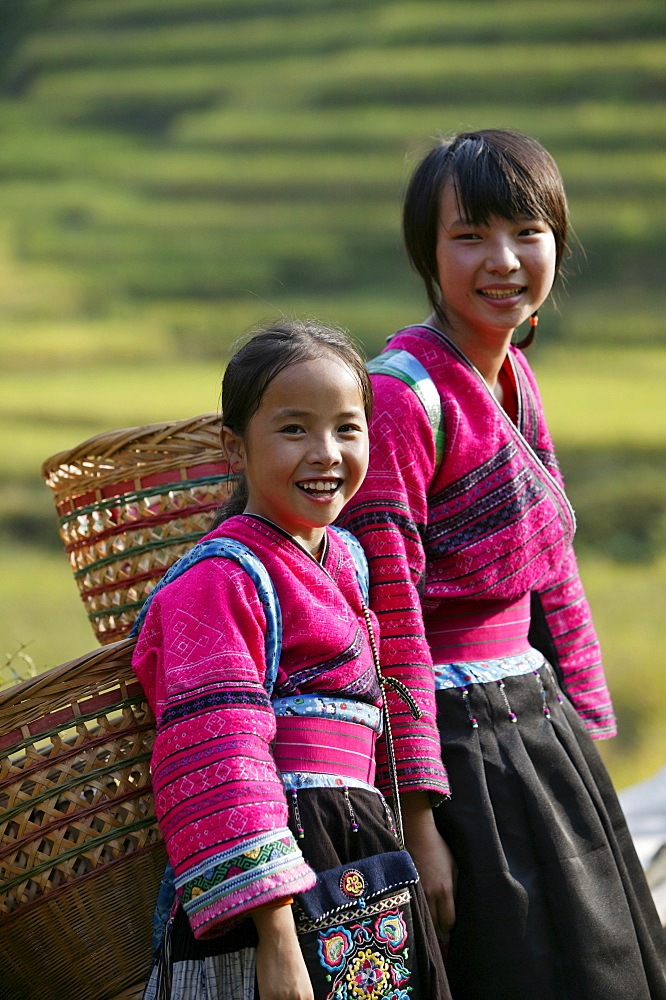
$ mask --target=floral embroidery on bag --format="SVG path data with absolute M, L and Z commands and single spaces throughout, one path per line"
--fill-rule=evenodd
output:
M 401 913 L 397 911 L 385 914 L 375 922 L 376 932 L 376 936 L 379 941 L 386 943 L 392 952 L 396 952 L 401 949 L 407 938 L 407 928 Z
M 346 976 L 349 987 L 349 996 L 365 1000 L 381 996 L 389 981 L 389 967 L 387 963 L 379 954 L 368 949 L 367 951 L 360 951 L 351 966 Z
M 344 963 L 346 957 L 353 947 L 353 943 L 349 931 L 342 927 L 332 928 L 327 934 L 320 933 L 318 947 L 320 959 L 325 968 L 332 970 L 338 970 Z
M 326 1000 L 409 1000 L 413 988 L 408 984 L 412 974 L 407 966 L 409 949 L 405 945 L 408 939 L 408 929 L 402 913 L 397 908 L 386 911 L 374 919 L 361 920 L 345 927 L 340 925 L 318 933 L 318 952 L 321 965 L 328 971 L 327 980 L 332 984 Z

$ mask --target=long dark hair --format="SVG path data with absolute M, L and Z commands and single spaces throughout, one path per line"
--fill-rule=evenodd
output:
M 403 235 L 410 262 L 424 282 L 430 304 L 440 319 L 446 323 L 445 308 L 439 286 L 436 252 L 441 194 L 446 181 L 452 181 L 460 207 L 465 217 L 473 224 L 486 224 L 493 215 L 512 220 L 522 217 L 545 219 L 554 234 L 556 253 L 556 276 L 568 250 L 567 237 L 569 228 L 568 207 L 562 179 L 554 159 L 538 141 L 518 131 L 501 129 L 489 129 L 442 138 L 426 153 L 412 175 L 403 202 Z M 527 347 L 533 338 L 533 329 L 518 346 Z
M 282 318 L 276 322 L 254 331 L 235 352 L 229 361 L 222 380 L 222 423 L 241 437 L 245 436 L 250 420 L 259 408 L 267 388 L 275 377 L 292 364 L 317 358 L 326 353 L 333 354 L 347 365 L 358 381 L 367 420 L 371 417 L 373 402 L 372 386 L 361 355 L 345 332 L 312 320 L 301 320 Z M 214 528 L 230 517 L 244 511 L 248 498 L 247 484 L 242 474 L 233 493 L 216 512 Z

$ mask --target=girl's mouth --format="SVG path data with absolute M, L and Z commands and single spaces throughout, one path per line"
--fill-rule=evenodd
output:
M 313 497 L 324 498 L 328 498 L 335 494 L 343 483 L 342 479 L 337 478 L 335 479 L 316 479 L 308 480 L 296 483 L 297 487 L 304 492 Z
M 491 288 L 479 289 L 477 293 L 483 297 L 498 301 L 515 297 L 520 295 L 527 291 L 527 286 L 516 286 L 508 288 Z

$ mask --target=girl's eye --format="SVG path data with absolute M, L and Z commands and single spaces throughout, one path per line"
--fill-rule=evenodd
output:
M 281 433 L 290 434 L 294 434 L 303 433 L 303 428 L 298 425 L 292 424 L 294 425 L 288 425 L 282 428 L 281 429 Z
M 349 424 L 344 424 L 339 427 L 338 432 L 341 433 L 355 433 L 360 431 L 360 429 L 357 425 Z
M 468 241 L 477 240 L 481 239 L 480 235 L 476 233 L 470 233 L 463 233 L 458 235 L 453 238 L 461 241 Z
M 520 237 L 529 237 L 546 233 L 551 230 L 549 224 L 544 220 L 535 218 L 531 220 L 526 219 L 522 221 L 523 228 L 520 229 L 519 234 Z M 520 220 L 516 220 L 519 226 L 521 224 Z

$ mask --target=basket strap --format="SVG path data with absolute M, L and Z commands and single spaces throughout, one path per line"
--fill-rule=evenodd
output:
M 366 364 L 368 373 L 391 376 L 403 382 L 413 390 L 424 408 L 433 433 L 436 453 L 435 472 L 440 468 L 444 451 L 444 423 L 440 395 L 428 371 L 416 357 L 406 350 L 397 348 L 384 351 Z
M 193 547 L 189 552 L 174 563 L 149 595 L 140 612 L 131 631 L 132 636 L 138 635 L 153 598 L 159 591 L 205 558 L 220 557 L 234 560 L 245 570 L 254 583 L 265 614 L 267 624 L 265 641 L 266 667 L 265 688 L 270 698 L 276 678 L 282 643 L 282 617 L 278 597 L 272 580 L 261 560 L 245 545 L 235 539 L 222 537 L 202 541 Z

